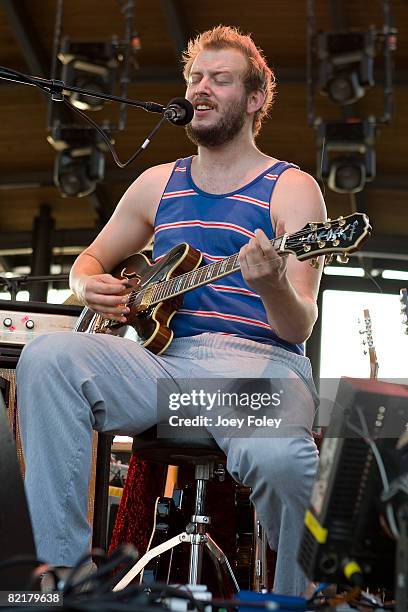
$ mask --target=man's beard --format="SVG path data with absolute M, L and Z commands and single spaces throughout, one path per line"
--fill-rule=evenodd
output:
M 244 95 L 242 99 L 231 103 L 229 107 L 226 109 L 224 114 L 217 123 L 209 127 L 193 127 L 191 122 L 185 128 L 187 136 L 194 144 L 210 148 L 220 146 L 232 140 L 241 130 L 245 122 L 246 115 L 247 99 Z

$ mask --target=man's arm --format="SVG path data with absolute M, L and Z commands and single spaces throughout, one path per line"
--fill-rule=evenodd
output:
M 122 322 L 126 321 L 125 315 L 130 311 L 126 306 L 126 295 L 129 291 L 125 286 L 127 280 L 120 280 L 108 273 L 128 256 L 143 249 L 149 241 L 152 235 L 155 215 L 160 199 L 173 167 L 172 163 L 153 167 L 139 176 L 123 195 L 111 218 L 88 248 L 79 255 L 72 266 L 70 276 L 70 287 L 80 300 L 96 312 Z
M 275 250 L 262 230 L 256 230 L 256 238 L 252 238 L 240 251 L 240 261 L 242 273 L 248 285 L 256 291 L 261 297 L 267 314 L 268 322 L 280 338 L 292 343 L 301 343 L 310 336 L 318 314 L 316 301 L 323 267 L 323 257 L 319 258 L 319 270 L 312 268 L 308 261 L 300 262 L 294 255 L 282 256 Z M 276 236 L 297 231 L 309 222 L 326 220 L 326 209 L 320 189 L 315 180 L 310 175 L 295 169 L 289 169 L 279 178 L 273 194 L 271 210 L 271 219 L 276 231 Z

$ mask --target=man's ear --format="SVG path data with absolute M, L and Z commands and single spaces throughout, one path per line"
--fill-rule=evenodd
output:
M 248 95 L 247 102 L 247 112 L 251 114 L 259 110 L 262 106 L 264 102 L 266 97 L 266 93 L 260 90 L 255 90 Z

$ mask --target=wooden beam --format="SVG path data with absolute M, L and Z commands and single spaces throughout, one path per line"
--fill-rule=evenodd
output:
M 40 43 L 33 26 L 22 4 L 21 0 L 2 0 L 2 5 L 10 25 L 13 31 L 29 71 L 34 75 L 46 78 L 49 76 L 49 62 L 45 52 Z
M 174 0 L 161 0 L 162 9 L 166 19 L 170 36 L 173 44 L 176 57 L 179 60 L 183 52 L 186 48 L 188 40 L 188 37 L 183 24 L 180 10 L 178 9 Z

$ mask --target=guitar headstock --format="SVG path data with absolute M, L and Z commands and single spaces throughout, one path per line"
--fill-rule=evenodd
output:
M 299 260 L 304 260 L 314 258 L 327 253 L 329 259 L 337 255 L 337 260 L 341 263 L 347 263 L 348 259 L 347 254 L 358 250 L 363 241 L 371 234 L 371 228 L 368 217 L 363 213 L 355 213 L 344 217 L 339 217 L 333 221 L 329 219 L 325 222 L 311 222 L 306 225 L 299 231 L 286 236 L 280 250 L 286 252 L 290 252 L 296 255 Z
M 402 288 L 400 291 L 401 312 L 402 318 L 402 323 L 404 328 L 404 332 L 408 335 L 408 293 L 406 288 Z
M 362 339 L 363 351 L 366 356 L 367 352 L 369 354 L 370 372 L 370 378 L 377 378 L 379 368 L 376 351 L 373 338 L 372 322 L 370 313 L 368 309 L 364 309 L 363 316 L 362 327 L 359 332 L 362 337 L 364 336 L 364 339 Z

